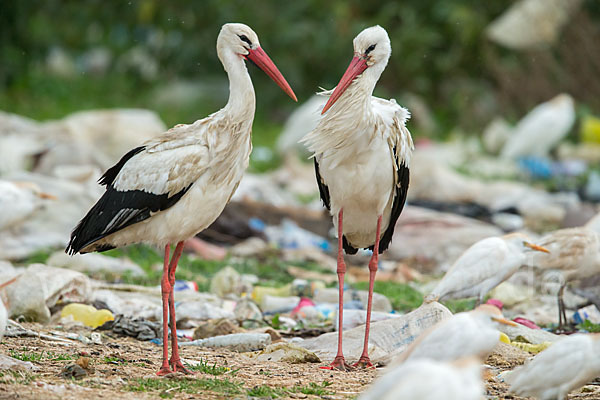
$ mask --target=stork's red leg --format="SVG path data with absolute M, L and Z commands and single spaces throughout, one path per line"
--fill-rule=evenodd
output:
M 190 375 L 192 373 L 186 369 L 181 362 L 178 348 L 176 326 L 176 319 L 174 301 L 174 295 L 175 273 L 179 259 L 180 259 L 183 249 L 184 242 L 182 241 L 177 244 L 169 266 L 168 276 L 171 289 L 169 300 L 170 322 L 172 345 L 172 355 L 169 363 L 171 366 L 174 372 L 180 371 Z
M 365 331 L 364 348 L 361 356 L 358 362 L 353 365 L 353 367 L 360 366 L 364 368 L 373 367 L 373 366 L 368 355 L 368 344 L 370 325 L 373 292 L 375 276 L 378 266 L 379 246 L 381 226 L 382 216 L 378 216 L 375 243 L 372 256 L 369 263 L 369 288 L 367 309 Z
M 341 209 L 338 215 L 338 246 L 337 269 L 339 288 L 338 329 L 338 345 L 337 354 L 333 362 L 329 365 L 320 367 L 322 369 L 330 369 L 328 370 L 336 369 L 345 371 L 352 368 L 345 361 L 342 350 L 343 313 L 344 280 L 344 276 L 346 271 L 346 266 L 343 255 L 343 232 L 342 228 L 343 218 L 343 209 Z
M 169 281 L 169 266 L 170 246 L 168 243 L 165 247 L 164 259 L 163 274 L 161 281 L 162 307 L 163 307 L 163 360 L 161 369 L 157 373 L 157 375 L 162 376 L 171 373 L 168 362 L 168 336 L 169 332 L 168 325 L 168 312 L 169 296 L 172 291 L 172 287 Z

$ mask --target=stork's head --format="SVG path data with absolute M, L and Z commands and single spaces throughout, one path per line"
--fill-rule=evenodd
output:
M 259 40 L 257 35 L 251 28 L 244 24 L 238 23 L 227 23 L 222 27 L 217 40 L 217 51 L 220 59 L 223 61 L 227 52 L 231 52 L 243 59 L 248 59 L 255 63 L 262 70 L 285 92 L 295 101 L 297 101 L 295 94 L 283 76 L 270 58 L 260 46 Z
M 364 75 L 374 82 L 376 82 L 387 65 L 391 52 L 391 43 L 387 33 L 383 28 L 377 25 L 364 30 L 353 40 L 354 52 L 354 56 L 349 66 L 324 107 L 321 114 L 323 114 L 333 105 L 346 90 L 354 80 L 360 76 Z

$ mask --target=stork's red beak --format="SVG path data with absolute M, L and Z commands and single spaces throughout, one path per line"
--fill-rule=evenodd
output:
M 295 101 L 297 101 L 296 96 L 290 86 L 285 79 L 273 62 L 266 53 L 261 47 L 257 47 L 257 48 L 253 50 L 251 49 L 247 50 L 250 52 L 245 56 L 252 61 L 268 75 L 277 85 Z
M 366 70 L 368 67 L 366 60 L 359 56 L 355 56 L 352 60 L 349 66 L 327 102 L 324 107 L 321 114 L 324 114 L 341 96 L 350 85 L 356 77 Z

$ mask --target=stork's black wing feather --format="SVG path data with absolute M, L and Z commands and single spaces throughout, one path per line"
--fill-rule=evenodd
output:
M 145 146 L 141 146 L 131 150 L 122 157 L 117 164 L 107 170 L 102 176 L 99 180 L 98 183 L 107 187 L 111 186 L 114 180 L 127 161 L 128 161 L 134 156 L 147 148 Z
M 409 167 L 402 161 L 396 159 L 398 167 L 397 171 L 399 184 L 397 186 L 389 222 L 388 226 L 381 239 L 379 245 L 379 254 L 380 254 L 387 250 L 391 241 L 396 223 L 402 211 L 406 201 L 409 183 Z M 374 246 L 370 246 L 369 249 L 374 250 Z M 396 150 L 394 147 L 394 154 L 396 154 Z
M 314 159 L 315 172 L 321 200 L 322 200 L 327 210 L 330 210 L 330 196 L 328 187 L 325 183 L 320 174 L 319 165 L 315 157 Z M 347 254 L 357 254 L 358 249 L 350 245 L 345 235 L 342 237 L 343 241 L 342 243 L 344 249 Z
M 168 193 L 162 194 L 153 194 L 141 190 L 119 191 L 110 185 L 104 194 L 73 230 L 69 244 L 66 249 L 67 254 L 73 254 L 80 252 L 88 246 L 93 243 L 105 237 L 126 227 L 149 218 L 153 213 L 165 210 L 174 205 L 189 189 L 191 185 L 170 197 Z M 99 251 L 107 250 L 111 247 L 92 249 Z
M 147 192 L 142 190 L 116 190 L 113 184 L 117 176 L 126 163 L 137 154 L 145 150 L 145 146 L 140 146 L 130 151 L 121 158 L 117 164 L 107 170 L 99 180 L 100 185 L 106 185 L 106 191 L 103 195 L 78 224 L 73 231 L 66 252 L 73 255 L 78 252 L 101 251 L 113 248 L 109 245 L 97 246 L 90 250 L 85 248 L 91 244 L 105 237 L 126 227 L 149 218 L 155 212 L 166 210 L 177 202 L 187 191 L 191 185 L 173 195 Z
M 358 248 L 353 247 L 348 241 L 345 235 L 344 234 L 342 238 L 343 240 L 342 242 L 344 250 L 346 254 L 353 255 L 357 253 L 358 252 Z
M 315 156 L 314 160 L 315 172 L 321 200 L 323 201 L 325 207 L 330 211 L 330 196 L 328 187 L 325 183 L 320 174 L 319 169 L 319 165 Z

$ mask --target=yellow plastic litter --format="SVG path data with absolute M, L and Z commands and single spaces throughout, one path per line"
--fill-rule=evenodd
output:
M 592 116 L 587 116 L 583 118 L 580 130 L 582 141 L 588 143 L 600 143 L 600 118 Z
M 511 344 L 511 340 L 510 339 L 505 333 L 501 332 L 500 333 L 500 341 L 507 344 Z
M 286 297 L 291 295 L 291 290 L 292 284 L 288 284 L 278 288 L 270 287 L 255 286 L 252 293 L 251 297 L 256 303 L 260 304 L 263 296 L 267 294 L 271 296 Z
M 553 342 L 543 342 L 538 344 L 534 344 L 521 342 L 514 342 L 514 341 L 510 343 L 510 344 L 520 349 L 531 353 L 536 354 L 548 348 L 552 343 Z
M 108 321 L 114 320 L 114 316 L 110 311 L 105 309 L 99 310 L 92 306 L 78 303 L 73 303 L 64 307 L 61 312 L 61 318 L 66 318 L 70 316 L 76 321 L 80 322 L 89 327 L 95 328 L 102 325 Z

